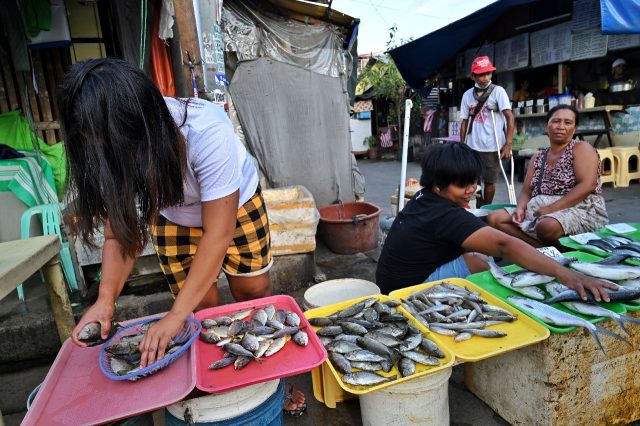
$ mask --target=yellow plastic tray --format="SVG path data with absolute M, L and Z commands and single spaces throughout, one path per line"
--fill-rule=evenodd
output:
M 404 288 L 390 293 L 389 297 L 398 300 L 402 298 L 407 298 L 414 292 L 433 286 L 442 282 L 448 282 L 463 287 L 467 287 L 470 291 L 479 292 L 482 298 L 492 305 L 500 307 L 516 315 L 518 319 L 512 322 L 489 327 L 489 329 L 498 330 L 506 332 L 507 336 L 499 338 L 489 338 L 474 336 L 470 339 L 462 342 L 455 342 L 452 336 L 437 335 L 440 340 L 460 361 L 478 361 L 536 343 L 547 338 L 551 334 L 548 329 L 480 287 L 465 279 L 451 278 Z M 423 331 L 428 329 L 416 320 L 417 326 Z M 412 315 L 402 309 L 408 316 Z
M 441 364 L 438 366 L 427 366 L 416 363 L 416 372 L 412 376 L 402 377 L 396 365 L 389 373 L 377 372 L 382 375 L 388 377 L 396 375 L 397 379 L 393 381 L 373 386 L 355 386 L 344 383 L 341 379 L 342 374 L 336 370 L 328 359 L 324 362 L 323 366 L 328 366 L 337 384 L 344 390 L 353 394 L 360 395 L 365 394 L 421 377 L 422 376 L 436 372 L 452 366 L 455 359 L 453 354 L 440 338 L 423 327 L 410 315 L 403 309 L 397 309 L 398 312 L 403 314 L 408 319 L 408 323 L 421 330 L 425 337 L 435 342 L 443 352 L 446 358 L 440 359 Z M 363 300 L 373 297 L 381 301 L 385 301 L 390 300 L 390 297 L 383 295 L 375 295 L 371 296 L 366 296 L 306 311 L 305 315 L 308 319 L 328 316 L 349 306 Z M 322 327 L 313 327 L 314 331 Z

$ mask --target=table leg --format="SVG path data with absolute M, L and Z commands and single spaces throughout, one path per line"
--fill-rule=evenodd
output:
M 70 302 L 67 291 L 62 269 L 58 254 L 42 268 L 45 278 L 45 282 L 48 292 L 54 318 L 60 339 L 62 343 L 70 337 L 75 325 Z

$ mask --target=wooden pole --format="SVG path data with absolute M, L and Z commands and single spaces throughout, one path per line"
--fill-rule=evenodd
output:
M 75 322 L 73 316 L 59 257 L 57 255 L 48 262 L 42 269 L 45 277 L 45 281 L 49 296 L 52 311 L 60 339 L 62 343 L 70 336 L 75 326 Z
M 198 92 L 204 93 L 204 86 L 202 66 L 201 55 L 197 33 L 197 29 L 194 9 L 192 0 L 174 0 L 175 20 L 180 36 L 180 48 L 183 65 L 183 77 L 188 82 L 187 87 L 191 87 L 191 75 L 187 59 L 186 51 L 189 52 L 196 65 L 195 70 Z

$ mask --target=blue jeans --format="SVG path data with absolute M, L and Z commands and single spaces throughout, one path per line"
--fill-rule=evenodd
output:
M 466 278 L 471 273 L 464 259 L 463 255 L 462 255 L 442 265 L 429 275 L 429 277 L 423 282 L 430 282 L 450 278 Z

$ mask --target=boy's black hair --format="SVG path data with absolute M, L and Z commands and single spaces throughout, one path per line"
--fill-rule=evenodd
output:
M 575 116 L 575 126 L 577 129 L 579 122 L 579 112 L 576 107 L 573 106 L 568 104 L 560 104 L 556 106 L 549 110 L 546 116 L 546 123 L 548 123 L 551 118 L 556 111 L 560 110 L 565 109 L 569 110 L 573 112 Z
M 420 180 L 420 185 L 430 191 L 436 186 L 443 189 L 453 183 L 458 186 L 465 186 L 477 182 L 484 171 L 484 164 L 479 154 L 463 143 L 450 143 L 448 144 L 435 144 L 429 147 L 426 152 L 421 164 L 422 174 Z

